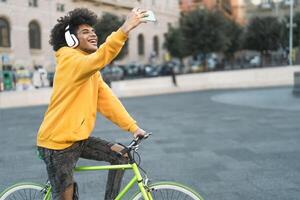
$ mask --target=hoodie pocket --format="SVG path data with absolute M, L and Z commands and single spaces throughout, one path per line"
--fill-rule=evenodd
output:
M 74 133 L 78 133 L 80 130 L 85 124 L 85 118 L 83 118 L 78 126 L 78 127 L 73 130 Z

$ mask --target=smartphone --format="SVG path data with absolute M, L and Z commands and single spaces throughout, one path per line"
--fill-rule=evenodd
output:
M 148 10 L 145 14 L 149 15 L 148 16 L 144 18 L 148 21 L 150 21 L 155 22 L 156 20 L 155 16 L 153 12 L 154 11 Z

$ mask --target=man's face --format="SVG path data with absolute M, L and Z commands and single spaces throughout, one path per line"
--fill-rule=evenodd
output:
M 88 53 L 92 53 L 96 51 L 98 48 L 97 44 L 98 40 L 97 36 L 95 33 L 95 32 L 94 28 L 86 24 L 81 24 L 83 25 L 79 25 L 77 32 L 77 34 L 76 34 L 79 41 L 79 45 L 77 48 Z

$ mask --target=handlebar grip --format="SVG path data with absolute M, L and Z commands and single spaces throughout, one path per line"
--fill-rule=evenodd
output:
M 143 136 L 139 136 L 135 139 L 137 142 L 143 139 L 147 139 L 151 134 L 152 136 L 152 133 L 147 133 Z
M 145 139 L 146 139 L 151 135 L 153 134 L 150 132 L 148 133 L 146 133 L 144 137 L 142 138 Z

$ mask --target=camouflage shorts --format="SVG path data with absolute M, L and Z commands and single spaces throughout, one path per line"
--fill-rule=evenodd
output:
M 114 144 L 98 138 L 91 137 L 86 140 L 80 141 L 75 143 L 71 146 L 65 149 L 61 150 L 54 150 L 41 147 L 38 147 L 38 151 L 40 156 L 44 161 L 46 165 L 49 180 L 51 184 L 52 188 L 52 199 L 56 200 L 60 200 L 61 195 L 69 185 L 74 184 L 73 171 L 79 158 L 82 158 L 100 161 L 106 161 L 112 164 L 121 164 L 128 163 L 127 158 L 118 156 L 120 155 L 110 149 Z M 111 170 L 110 169 L 106 186 L 105 199 L 110 200 L 114 199 L 119 192 L 124 171 L 120 170 Z M 77 188 L 75 184 L 75 190 L 73 199 L 78 199 L 76 190 Z

